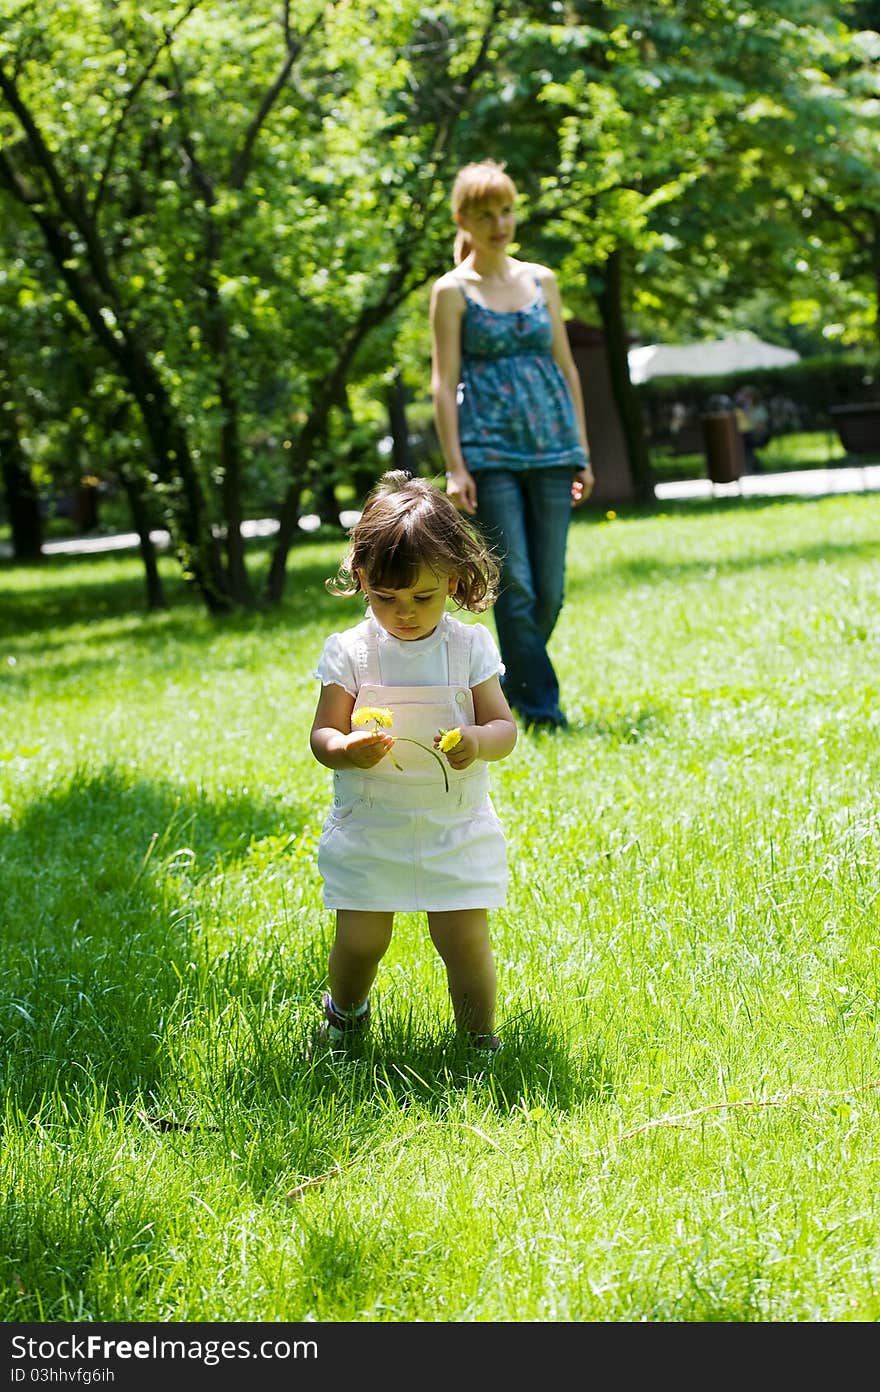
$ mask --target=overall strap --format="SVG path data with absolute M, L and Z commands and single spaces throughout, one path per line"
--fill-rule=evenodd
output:
M 379 663 L 377 638 L 373 624 L 368 619 L 361 626 L 361 632 L 355 646 L 359 679 L 358 686 L 382 684 Z
M 450 625 L 448 652 L 449 683 L 452 686 L 470 689 L 470 658 L 472 635 L 469 627 L 459 621 Z

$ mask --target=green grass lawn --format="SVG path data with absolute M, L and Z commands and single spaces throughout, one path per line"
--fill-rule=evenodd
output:
M 358 606 L 323 592 L 343 543 L 305 538 L 293 554 L 282 610 L 221 623 L 204 615 L 163 556 L 172 610 L 145 616 L 138 560 L 113 556 L 0 568 L 0 1012 L 3 1114 L 0 1312 L 4 1321 L 662 1322 L 865 1321 L 880 1319 L 880 1052 L 878 1046 L 880 854 L 880 631 L 877 602 L 880 495 L 801 501 L 713 500 L 605 519 L 579 514 L 571 532 L 568 599 L 552 644 L 573 729 L 563 736 L 526 736 L 493 774 L 495 801 L 509 836 L 513 880 L 507 908 L 493 915 L 503 1051 L 491 1065 L 475 1064 L 455 1043 L 441 966 L 419 915 L 402 915 L 374 990 L 375 1030 L 361 1051 L 341 1063 L 307 1055 L 330 939 L 314 858 L 331 776 L 311 758 L 306 739 L 317 690 L 311 673 L 325 634 L 358 620 Z

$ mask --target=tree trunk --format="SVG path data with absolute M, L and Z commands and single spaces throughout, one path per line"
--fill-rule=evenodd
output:
M 242 460 L 239 399 L 230 358 L 230 339 L 226 319 L 217 290 L 216 280 L 211 276 L 205 280 L 205 290 L 209 306 L 208 329 L 218 368 L 218 385 L 223 418 L 220 434 L 221 491 L 226 557 L 226 585 L 231 598 L 238 604 L 248 607 L 253 605 L 253 594 L 246 565 L 242 526 L 243 518 L 242 495 Z M 210 266 L 214 266 L 220 257 L 219 238 L 216 228 L 211 226 L 207 240 L 206 257 Z
M 220 545 L 211 527 L 207 499 L 192 456 L 185 427 L 178 419 L 161 379 L 139 344 L 127 337 L 122 345 L 116 344 L 116 357 L 130 385 L 150 440 L 158 474 L 163 482 L 175 487 L 169 521 L 173 539 L 185 576 L 195 584 L 211 613 L 227 613 L 236 605 L 223 567 Z
M 223 476 L 222 480 L 223 518 L 226 530 L 226 556 L 227 582 L 231 594 L 237 603 L 250 607 L 254 600 L 248 572 L 246 567 L 242 526 L 243 517 L 241 493 L 242 469 L 238 403 L 237 397 L 228 380 L 226 359 L 223 359 L 223 369 L 220 385 L 221 400 L 224 408 L 224 422 L 221 432 L 220 448 Z
M 271 605 L 280 603 L 284 592 L 288 556 L 298 526 L 300 503 L 314 458 L 327 437 L 329 415 L 333 405 L 344 398 L 346 374 L 355 348 L 363 336 L 368 316 L 364 314 L 360 323 L 341 354 L 332 377 L 317 393 L 309 415 L 291 451 L 288 473 L 291 481 L 279 512 L 279 525 L 266 582 L 265 599 Z
M 38 497 L 20 441 L 13 403 L 5 391 L 0 393 L 5 398 L 0 407 L 0 468 L 7 505 L 14 557 L 17 561 L 26 562 L 42 559 L 43 530 Z
M 301 456 L 302 468 L 302 475 L 292 479 L 279 512 L 279 527 L 272 553 L 270 566 L 266 581 L 265 596 L 267 602 L 271 605 L 280 603 L 285 589 L 287 560 L 298 523 L 300 505 L 303 489 L 303 480 L 308 463 L 308 452 L 304 451 Z
M 630 377 L 628 363 L 628 342 L 622 307 L 622 253 L 615 249 L 604 262 L 602 287 L 596 297 L 604 334 L 611 385 L 626 443 L 634 485 L 638 499 L 643 503 L 654 501 L 653 473 L 644 429 L 640 403 Z
M 236 606 L 225 574 L 219 544 L 211 525 L 208 500 L 191 451 L 185 422 L 179 415 L 144 340 L 138 336 L 137 325 L 123 325 L 125 315 L 119 314 L 120 327 L 111 331 L 103 315 L 108 303 L 116 306 L 119 300 L 112 288 L 86 276 L 71 253 L 71 238 L 65 226 L 38 206 L 32 210 L 57 267 L 74 300 L 89 323 L 96 338 L 116 364 L 137 403 L 150 443 L 155 467 L 168 498 L 169 526 L 184 575 L 199 591 L 209 612 L 216 614 L 228 612 Z M 95 258 L 102 260 L 99 247 Z
M 400 372 L 396 369 L 386 397 L 392 445 L 392 468 L 412 472 L 413 459 L 409 441 L 409 433 L 406 409 L 406 393 Z
M 123 469 L 119 473 L 128 501 L 133 525 L 138 535 L 140 553 L 144 565 L 146 598 L 148 611 L 167 610 L 168 605 L 161 576 L 158 569 L 157 551 L 151 536 L 151 518 L 147 498 L 140 479 Z
M 319 517 L 322 525 L 339 526 L 339 510 L 335 490 L 335 482 L 333 477 L 322 476 L 313 482 L 312 491 L 314 513 Z

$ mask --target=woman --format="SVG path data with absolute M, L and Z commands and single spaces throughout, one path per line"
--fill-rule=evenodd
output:
M 566 727 L 557 676 L 546 648 L 563 602 L 566 543 L 572 508 L 587 500 L 593 486 L 582 392 L 568 341 L 555 274 L 547 267 L 507 255 L 515 230 L 516 187 L 501 165 L 488 160 L 461 168 L 452 187 L 452 212 L 456 223 L 455 268 L 436 280 L 431 296 L 432 390 L 437 431 L 445 461 L 448 496 L 460 510 L 474 515 L 502 561 L 502 584 L 494 610 L 508 702 L 528 726 L 556 729 Z

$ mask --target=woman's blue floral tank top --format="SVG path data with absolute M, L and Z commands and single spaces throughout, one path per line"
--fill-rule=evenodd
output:
M 572 399 L 565 379 L 552 353 L 552 322 L 540 282 L 535 276 L 536 298 L 522 309 L 511 311 L 494 311 L 469 296 L 463 281 L 458 281 L 466 302 L 462 324 L 461 379 L 458 390 L 459 430 L 463 456 L 471 473 L 500 468 L 517 470 L 566 465 L 577 471 L 588 463 L 580 441 Z

